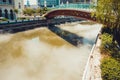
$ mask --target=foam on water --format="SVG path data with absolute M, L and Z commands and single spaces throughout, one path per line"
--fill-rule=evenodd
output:
M 102 26 L 103 25 L 91 22 L 86 22 L 82 21 L 84 22 L 79 22 L 69 23 L 69 25 L 65 24 L 59 25 L 60 28 L 64 30 L 66 30 L 78 35 L 79 36 L 84 37 L 83 40 L 83 44 L 87 44 L 89 47 L 90 45 L 89 44 L 93 44 L 94 43 L 99 32 Z M 90 23 L 92 24 L 89 24 Z M 63 27 L 64 26 L 66 27 Z
M 39 28 L 41 29 L 37 29 L 30 31 L 28 31 L 12 35 L 12 36 L 10 39 L 9 37 L 7 42 L 5 41 L 0 42 L 0 66 L 0 80 L 81 80 L 85 65 L 90 52 L 90 49 L 88 45 L 84 45 L 78 48 L 73 46 L 67 42 L 56 35 L 46 28 Z M 65 27 L 64 29 L 74 32 L 81 35 L 81 31 L 83 28 L 83 32 L 85 32 L 83 26 L 78 25 L 80 24 L 76 24 L 77 26 L 70 27 L 64 26 Z M 90 33 L 91 32 L 93 32 L 91 35 L 94 37 L 96 37 L 96 35 L 92 35 L 96 33 L 92 31 L 88 32 L 89 33 L 82 33 L 86 36 L 90 35 Z M 98 29 L 94 27 L 95 25 L 91 28 L 88 30 L 94 29 L 94 30 L 98 30 Z M 2 38 L 6 40 L 7 40 L 7 38 Z M 86 29 L 88 29 L 86 26 L 85 25 Z

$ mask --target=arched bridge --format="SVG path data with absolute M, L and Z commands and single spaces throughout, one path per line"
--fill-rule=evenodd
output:
M 60 15 L 69 16 L 73 16 L 79 18 L 85 19 L 93 21 L 96 21 L 96 18 L 95 17 L 91 17 L 91 12 L 83 11 L 84 10 L 79 10 L 65 9 L 57 9 L 59 10 L 55 10 L 51 11 L 44 15 L 45 18 L 46 16 L 46 19 L 51 19 L 57 16 L 62 16 Z

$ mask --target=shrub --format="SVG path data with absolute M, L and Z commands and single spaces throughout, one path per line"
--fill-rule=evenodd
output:
M 110 58 L 104 58 L 102 61 L 101 66 L 102 74 L 101 72 L 102 78 L 104 80 L 120 80 L 120 62 L 117 61 L 117 60 Z
M 120 52 L 117 46 L 117 43 L 115 42 L 113 42 L 113 36 L 107 33 L 104 33 L 101 37 L 102 41 L 100 49 L 101 53 L 107 55 L 111 56 L 117 59 L 118 60 L 120 60 Z
M 1 19 L 0 17 L 0 22 L 9 20 L 3 17 Z
M 35 12 L 35 10 L 30 8 L 25 8 L 23 11 L 23 13 L 30 16 L 34 14 Z
M 24 17 L 21 17 L 17 18 L 17 20 L 25 20 L 29 19 Z
M 17 15 L 18 13 L 18 9 L 14 9 L 14 11 Z
M 110 55 L 111 51 L 111 50 L 113 47 L 112 40 L 112 36 L 107 33 L 104 33 L 101 37 L 102 41 L 100 49 L 102 54 L 103 53 L 107 55 Z
M 4 18 L 1 20 L 6 21 L 9 19 Z

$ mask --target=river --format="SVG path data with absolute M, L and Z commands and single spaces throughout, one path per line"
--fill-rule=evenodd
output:
M 79 40 L 77 43 L 79 44 L 75 46 L 68 41 L 63 38 L 62 38 L 48 28 L 46 27 L 41 28 L 37 28 L 32 30 L 21 32 L 14 34 L 0 34 L 0 80 L 81 80 L 82 78 L 83 73 L 87 60 L 93 45 L 96 39 L 98 33 L 102 25 L 96 23 L 86 22 L 75 22 L 71 23 L 67 23 L 58 25 L 56 25 L 58 28 L 70 32 L 66 35 L 71 35 L 71 33 L 77 36 L 77 38 L 80 37 L 82 41 Z

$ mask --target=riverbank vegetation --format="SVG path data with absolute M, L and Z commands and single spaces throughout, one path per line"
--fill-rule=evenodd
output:
M 101 72 L 102 78 L 104 80 L 120 80 L 120 51 L 117 45 L 117 43 L 112 41 L 113 37 L 113 35 L 108 33 L 103 33 L 101 36 L 102 43 L 101 44 L 100 50 L 102 55 L 101 66 L 102 74 Z
M 51 10 L 46 7 L 43 8 L 39 8 L 35 9 L 29 8 L 25 8 L 23 11 L 24 15 L 32 16 L 33 15 L 34 16 L 39 15 L 39 16 L 44 14 L 48 11 Z
M 0 17 L 0 22 L 6 21 L 9 20 L 3 17 Z
M 120 80 L 120 36 L 119 38 L 120 34 L 120 0 L 99 0 L 97 6 L 94 8 L 96 8 L 96 12 L 92 14 L 94 15 L 91 16 L 95 16 L 98 22 L 102 23 L 103 25 L 104 23 L 104 27 L 102 28 L 102 32 L 101 39 L 102 41 L 100 49 L 102 56 L 101 64 L 101 68 L 102 74 L 101 72 L 102 78 L 104 80 Z

